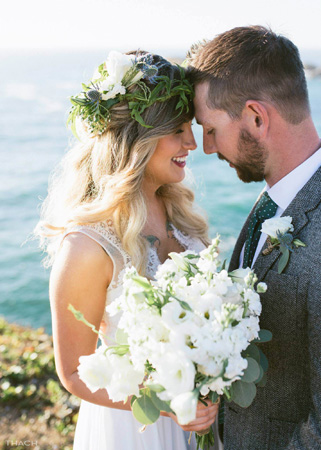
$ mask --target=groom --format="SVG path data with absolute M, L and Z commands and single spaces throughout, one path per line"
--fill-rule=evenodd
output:
M 195 107 L 196 120 L 203 126 L 203 144 L 205 154 L 217 153 L 220 159 L 226 160 L 244 183 L 266 180 L 265 192 L 254 206 L 238 238 L 231 261 L 230 270 L 251 265 L 260 279 L 268 284 L 268 291 L 262 295 L 261 328 L 272 330 L 273 341 L 260 345 L 269 362 L 266 387 L 257 388 L 257 396 L 250 407 L 243 409 L 232 403 L 225 403 L 224 450 L 312 450 L 321 449 L 321 160 L 320 139 L 311 118 L 306 82 L 302 63 L 297 49 L 291 41 L 261 26 L 234 28 L 195 49 L 191 57 L 196 86 Z M 289 235 L 300 240 L 307 246 L 293 247 L 287 264 L 281 273 L 277 270 L 282 254 L 279 247 L 268 248 L 267 235 L 261 233 L 262 220 L 273 217 L 291 216 L 294 229 Z M 263 201 L 265 208 L 264 214 L 258 211 Z

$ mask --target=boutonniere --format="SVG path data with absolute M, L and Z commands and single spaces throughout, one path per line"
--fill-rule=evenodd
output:
M 263 222 L 261 230 L 264 233 L 268 235 L 267 241 L 268 247 L 261 253 L 265 255 L 269 254 L 275 247 L 279 247 L 282 254 L 278 264 L 278 272 L 280 275 L 285 268 L 288 262 L 290 254 L 294 249 L 301 246 L 305 247 L 306 245 L 300 240 L 293 237 L 292 233 L 294 230 L 292 223 L 292 217 L 288 216 L 280 217 L 268 219 Z

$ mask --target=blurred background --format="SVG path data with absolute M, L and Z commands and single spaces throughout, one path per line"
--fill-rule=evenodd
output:
M 184 59 L 187 50 L 194 42 L 207 38 L 211 39 L 217 34 L 233 27 L 255 24 L 270 26 L 273 30 L 290 38 L 298 47 L 307 70 L 308 82 L 312 113 L 316 125 L 321 135 L 321 35 L 319 21 L 321 14 L 321 0 L 292 1 L 288 0 L 253 1 L 249 0 L 224 2 L 212 0 L 135 0 L 57 0 L 51 2 L 40 0 L 18 1 L 2 4 L 0 23 L 0 273 L 0 314 L 10 321 L 35 327 L 44 326 L 47 332 L 51 333 L 48 287 L 49 272 L 41 266 L 42 255 L 37 248 L 37 242 L 28 240 L 38 220 L 39 206 L 47 191 L 48 176 L 70 145 L 72 137 L 65 124 L 70 103 L 68 97 L 81 91 L 81 83 L 90 79 L 96 66 L 105 60 L 110 49 L 125 51 L 140 48 L 171 58 Z M 219 161 L 215 155 L 206 156 L 202 151 L 202 132 L 199 126 L 193 125 L 199 149 L 189 157 L 189 166 L 194 176 L 194 187 L 198 201 L 209 217 L 212 235 L 221 234 L 223 257 L 229 257 L 241 226 L 263 185 L 259 183 L 247 185 L 239 181 L 235 173 L 226 163 Z

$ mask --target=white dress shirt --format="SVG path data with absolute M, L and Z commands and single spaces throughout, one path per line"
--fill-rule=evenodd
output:
M 311 156 L 270 188 L 267 184 L 263 191 L 267 191 L 270 197 L 278 206 L 278 208 L 274 217 L 278 217 L 282 215 L 285 210 L 290 204 L 297 194 L 315 173 L 321 165 L 321 147 Z M 265 233 L 261 233 L 261 234 L 252 263 L 252 268 L 266 240 L 267 236 Z M 240 255 L 240 268 L 243 264 L 245 244 Z

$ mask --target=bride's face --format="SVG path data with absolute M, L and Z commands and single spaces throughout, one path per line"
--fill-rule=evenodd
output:
M 197 146 L 194 137 L 191 126 L 191 122 L 187 122 L 182 125 L 175 133 L 159 139 L 157 146 L 153 155 L 147 165 L 145 175 L 145 179 L 153 184 L 157 188 L 162 185 L 170 183 L 176 183 L 182 181 L 185 176 L 186 159 L 190 150 L 195 150 Z

